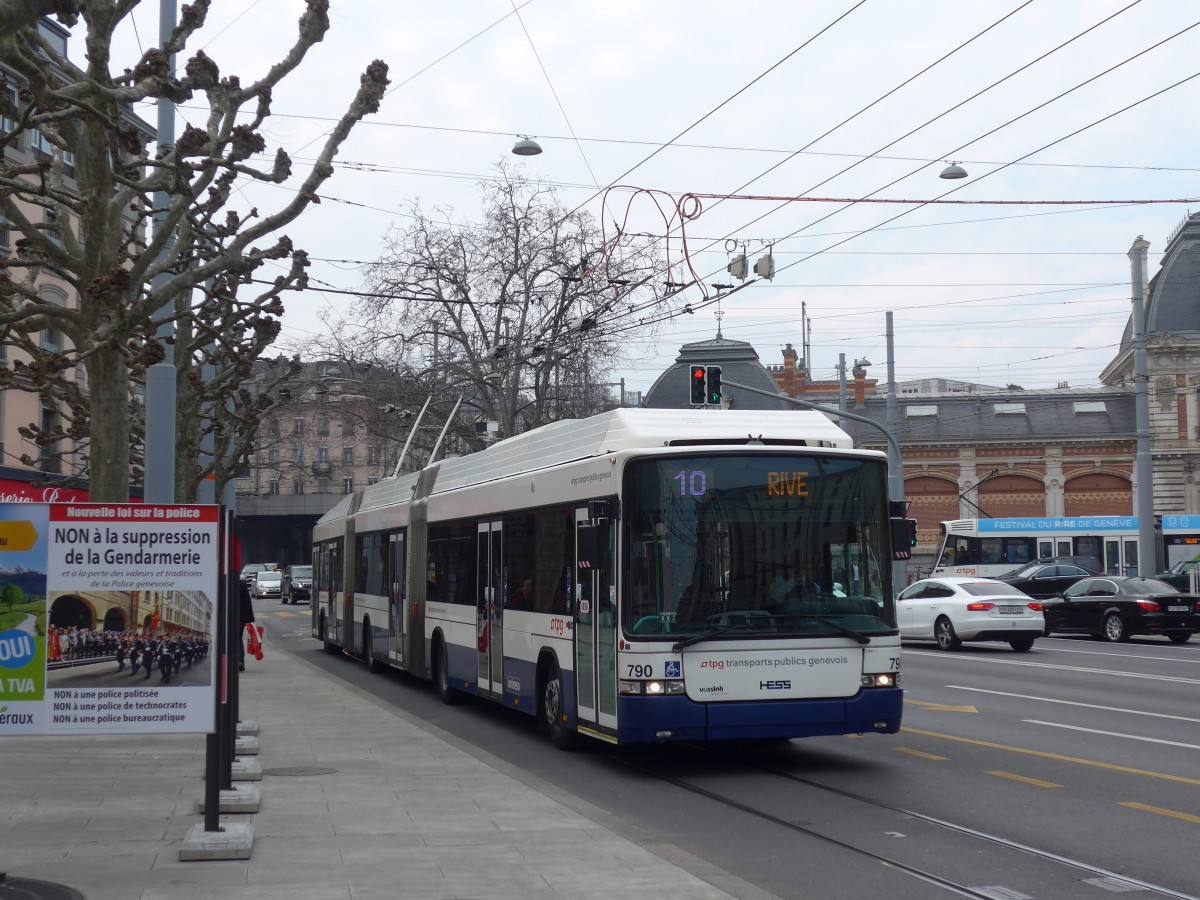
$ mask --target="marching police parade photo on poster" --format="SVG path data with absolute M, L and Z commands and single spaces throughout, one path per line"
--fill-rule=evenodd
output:
M 55 503 L 0 504 L 0 707 L 0 734 L 209 732 L 213 728 L 219 551 L 219 506 L 192 505 Z

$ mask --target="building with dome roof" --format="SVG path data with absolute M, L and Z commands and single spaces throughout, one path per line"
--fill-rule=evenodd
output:
M 1200 213 L 1188 215 L 1170 236 L 1160 269 L 1144 288 L 1148 389 L 1156 514 L 1200 514 L 1200 488 L 1197 483 L 1197 471 L 1200 467 Z M 1099 376 L 1105 385 L 1120 386 L 1133 384 L 1134 347 L 1132 314 L 1117 354 Z M 1139 236 L 1132 252 L 1146 253 L 1149 245 Z
M 661 409 L 682 408 L 690 406 L 690 370 L 693 365 L 715 365 L 721 367 L 723 380 L 774 392 L 779 390 L 776 381 L 761 361 L 757 352 L 749 343 L 725 339 L 718 330 L 716 339 L 683 345 L 673 364 L 658 377 L 645 396 L 642 406 Z M 782 399 L 776 399 L 725 385 L 723 389 L 724 406 L 741 410 L 778 410 L 795 409 L 794 405 Z

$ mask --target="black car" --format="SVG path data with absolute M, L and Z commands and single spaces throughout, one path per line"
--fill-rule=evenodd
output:
M 1160 573 L 1154 578 L 1169 584 L 1182 592 L 1188 592 L 1191 587 L 1191 572 L 1200 562 L 1200 558 L 1189 560 L 1181 560 L 1171 567 L 1167 572 Z
M 1167 583 L 1154 579 L 1132 576 L 1094 576 L 1078 581 L 1059 596 L 1042 600 L 1046 635 L 1054 632 L 1087 634 L 1112 642 L 1124 641 L 1134 634 L 1166 635 L 1173 643 L 1185 643 L 1200 627 L 1200 596 L 1180 593 Z
M 1078 566 L 1038 562 L 1029 564 L 1021 568 L 1002 575 L 996 576 L 994 580 L 1004 582 L 1037 599 L 1049 598 L 1062 593 L 1077 582 L 1094 574 Z
M 1047 564 L 1072 565 L 1084 569 L 1087 573 L 1095 575 L 1105 575 L 1106 571 L 1098 558 L 1086 556 L 1056 556 L 1039 558 L 1035 563 Z
M 293 565 L 285 568 L 283 575 L 281 597 L 283 604 L 293 603 L 292 604 L 306 603 L 310 602 L 313 571 L 312 565 Z

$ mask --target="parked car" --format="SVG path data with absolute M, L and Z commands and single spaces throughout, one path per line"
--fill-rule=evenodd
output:
M 258 599 L 280 598 L 282 588 L 282 572 L 276 571 L 264 571 L 257 573 L 251 588 L 252 595 Z
M 1133 576 L 1096 576 L 1077 582 L 1057 597 L 1042 601 L 1047 633 L 1082 633 L 1113 642 L 1125 641 L 1134 634 L 1163 634 L 1176 643 L 1186 642 L 1200 627 L 1200 596 L 1181 593 L 1162 580 Z
M 1200 556 L 1195 559 L 1183 560 L 1176 563 L 1168 570 L 1155 576 L 1156 579 L 1167 583 L 1181 592 L 1186 593 L 1191 592 L 1191 573 L 1200 563 Z
M 1051 597 L 1060 594 L 1076 582 L 1093 574 L 1077 565 L 1059 564 L 1038 562 L 1029 564 L 1006 574 L 995 576 L 995 580 L 1008 584 L 1036 599 Z
M 1037 559 L 1035 563 L 1042 564 L 1072 565 L 1083 569 L 1090 574 L 1099 575 L 1105 574 L 1105 570 L 1100 560 L 1094 557 L 1082 556 L 1057 556 Z
M 286 567 L 283 572 L 281 594 L 281 599 L 284 604 L 308 603 L 310 601 L 313 572 L 313 567 L 309 565 L 296 565 Z
M 901 638 L 907 640 L 933 640 L 942 650 L 956 650 L 965 641 L 1001 641 L 1009 643 L 1013 650 L 1021 652 L 1031 649 L 1036 638 L 1043 634 L 1044 624 L 1040 602 L 1008 584 L 992 579 L 963 576 L 944 576 L 920 580 L 905 588 L 897 598 L 897 613 Z

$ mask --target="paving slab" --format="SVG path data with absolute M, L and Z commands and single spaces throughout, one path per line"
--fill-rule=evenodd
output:
M 625 823 L 411 717 L 277 646 L 269 658 L 249 666 L 239 686 L 242 739 L 255 736 L 259 753 L 238 758 L 239 766 L 258 775 L 251 786 L 239 780 L 236 791 L 259 790 L 258 813 L 222 808 L 219 819 L 227 834 L 197 851 L 194 842 L 204 833 L 205 743 L 204 735 L 54 736 L 6 738 L 2 746 L 6 771 L 21 775 L 0 780 L 0 842 L 4 870 L 14 876 L 66 885 L 93 900 L 468 900 L 612 900 L 614 896 L 674 900 L 769 900 L 769 895 L 680 850 L 654 842 Z M 242 858 L 186 858 L 204 851 L 245 853 Z

